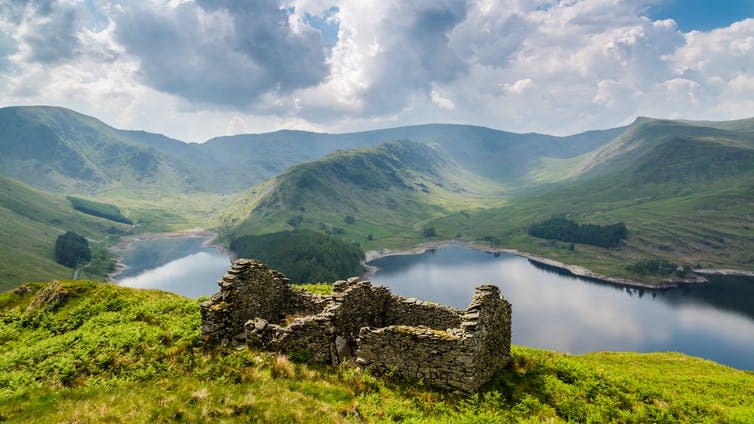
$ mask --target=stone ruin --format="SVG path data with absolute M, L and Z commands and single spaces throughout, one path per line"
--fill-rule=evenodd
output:
M 245 345 L 287 354 L 292 357 L 315 362 L 337 364 L 350 361 L 379 373 L 393 372 L 434 386 L 471 392 L 477 390 L 510 360 L 511 308 L 495 285 L 478 286 L 471 303 L 464 312 L 450 307 L 394 295 L 386 288 L 356 277 L 334 283 L 331 295 L 314 295 L 293 288 L 284 275 L 255 260 L 238 259 L 219 283 L 220 291 L 201 304 L 202 336 L 205 342 L 231 346 Z

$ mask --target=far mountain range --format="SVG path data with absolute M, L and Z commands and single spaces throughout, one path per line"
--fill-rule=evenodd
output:
M 128 225 L 90 216 L 73 209 L 67 194 L 116 205 L 143 230 L 160 231 L 205 228 L 215 229 L 224 243 L 244 235 L 307 227 L 357 243 L 364 249 L 407 247 L 420 242 L 455 239 L 464 241 L 483 240 L 500 248 L 513 248 L 579 265 L 610 275 L 631 275 L 626 266 L 636 261 L 658 258 L 704 267 L 754 269 L 754 119 L 721 122 L 677 121 L 640 118 L 628 126 L 561 137 L 541 134 L 519 134 L 466 125 L 432 124 L 344 134 L 284 131 L 213 138 L 201 144 L 186 143 L 157 134 L 115 129 L 94 118 L 57 107 L 11 107 L 0 109 L 0 212 L 3 224 L 0 233 L 0 287 L 9 287 L 29 279 L 65 277 L 66 269 L 53 263 L 51 246 L 59 233 L 71 229 L 98 240 L 110 226 L 122 232 Z M 556 215 L 579 222 L 599 225 L 624 222 L 629 234 L 619 247 L 608 249 L 535 238 L 527 234 L 528 225 Z

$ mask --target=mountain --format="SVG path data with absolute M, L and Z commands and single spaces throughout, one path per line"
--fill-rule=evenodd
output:
M 661 120 L 641 117 L 627 127 L 588 132 L 566 137 L 513 133 L 465 125 L 430 124 L 345 134 L 327 134 L 293 131 L 214 138 L 202 144 L 189 144 L 157 134 L 114 129 L 95 119 L 60 107 L 14 107 L 0 109 L 0 174 L 42 190 L 117 204 L 145 229 L 159 231 L 219 226 L 224 239 L 301 227 L 335 234 L 369 248 L 400 247 L 432 239 L 482 239 L 619 275 L 631 261 L 654 257 L 668 258 L 680 263 L 754 269 L 754 222 L 750 210 L 754 193 L 754 118 L 726 122 Z M 630 237 L 616 250 L 604 251 L 584 245 L 565 253 L 557 244 L 528 237 L 526 227 L 553 214 L 567 215 L 582 223 L 606 224 L 625 221 Z
M 729 130 L 674 121 L 640 118 L 617 138 L 607 145 L 598 150 L 580 172 L 584 176 L 607 175 L 617 173 L 630 173 L 630 178 L 622 181 L 627 185 L 642 185 L 664 183 L 674 183 L 680 185 L 706 185 L 730 176 L 737 178 L 742 174 L 754 170 L 754 132 Z
M 344 134 L 329 134 L 298 131 L 285 131 L 214 138 L 202 144 L 187 143 L 153 133 L 115 129 L 94 118 L 60 107 L 32 106 L 0 108 L 0 175 L 20 180 L 43 190 L 94 194 L 123 191 L 132 195 L 144 192 L 171 193 L 189 193 L 204 192 L 228 194 L 242 191 L 282 172 L 292 165 L 321 158 L 339 149 L 373 146 L 392 140 L 406 139 L 434 146 L 477 174 L 504 183 L 521 183 L 532 167 L 536 166 L 541 157 L 568 158 L 588 152 L 607 143 L 620 132 L 621 128 L 587 132 L 567 137 L 560 137 L 538 134 L 519 134 L 465 125 L 432 124 Z
M 41 189 L 63 192 L 98 192 L 114 188 L 132 188 L 136 190 L 155 184 L 182 189 L 188 164 L 175 163 L 154 147 L 136 141 L 126 133 L 116 130 L 93 118 L 66 109 L 50 107 L 13 107 L 0 109 L 0 170 L 3 175 L 24 181 Z
M 211 139 L 204 144 L 211 156 L 227 162 L 234 160 L 241 161 L 245 171 L 271 178 L 293 164 L 318 159 L 338 149 L 347 149 L 377 145 L 392 140 L 409 140 L 430 145 L 443 152 L 464 167 L 481 176 L 504 183 L 520 183 L 525 180 L 530 169 L 537 166 L 542 157 L 568 158 L 584 154 L 610 142 L 624 128 L 592 131 L 565 137 L 537 134 L 519 134 L 475 126 L 446 124 L 429 124 L 343 134 L 327 134 L 298 131 L 278 131 L 274 133 L 238 135 Z
M 706 126 L 701 123 L 640 118 L 609 143 L 580 158 L 560 163 L 563 178 L 556 182 L 541 185 L 509 199 L 506 206 L 479 211 L 462 223 L 455 217 L 443 218 L 432 224 L 447 231 L 468 227 L 472 228 L 468 238 L 499 240 L 501 246 L 518 248 L 536 254 L 578 264 L 609 275 L 626 274 L 625 266 L 635 260 L 657 257 L 667 258 L 679 264 L 699 264 L 706 267 L 754 269 L 754 217 L 751 212 L 754 201 L 754 135 L 747 124 L 748 120 Z M 576 253 L 563 249 L 562 245 L 528 236 L 525 231 L 531 223 L 548 218 L 553 215 L 567 215 L 583 223 L 605 224 L 624 222 L 630 235 L 620 248 L 608 250 L 579 245 Z
M 379 240 L 381 245 L 397 246 L 422 239 L 425 221 L 468 208 L 489 206 L 500 203 L 503 187 L 468 172 L 444 154 L 425 144 L 404 140 L 385 143 L 375 147 L 338 151 L 318 160 L 294 166 L 278 176 L 261 184 L 248 192 L 238 204 L 229 208 L 230 213 L 226 218 L 229 238 L 295 228 L 307 228 L 332 233 L 363 244 Z
M 85 214 L 74 209 L 70 201 L 63 196 L 41 192 L 21 182 L 0 176 L 0 255 L 0 290 L 12 288 L 24 281 L 32 281 L 47 278 L 71 278 L 72 270 L 55 262 L 54 255 L 55 239 L 69 229 L 92 239 L 101 239 L 112 229 L 123 229 L 127 227 L 119 223 Z

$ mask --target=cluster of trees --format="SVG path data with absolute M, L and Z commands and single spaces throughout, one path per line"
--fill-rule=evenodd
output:
M 637 261 L 627 266 L 627 270 L 633 273 L 641 275 L 654 275 L 665 276 L 674 275 L 680 277 L 684 277 L 691 273 L 691 266 L 687 264 L 680 266 L 663 258 L 659 259 L 650 259 Z
M 68 198 L 74 208 L 75 209 L 87 214 L 107 219 L 113 221 L 130 225 L 133 224 L 132 220 L 122 215 L 120 209 L 116 206 L 84 199 L 72 196 L 68 196 Z
M 58 263 L 68 267 L 74 267 L 80 261 L 87 261 L 91 260 L 91 251 L 87 240 L 82 236 L 73 232 L 69 231 L 58 237 L 55 244 L 55 258 Z
M 500 245 L 501 241 L 499 238 L 489 235 L 484 235 L 486 236 L 482 237 L 482 240 L 485 241 L 489 242 L 492 246 L 496 246 Z
M 618 246 L 621 240 L 627 238 L 627 230 L 625 224 L 621 222 L 616 224 L 607 225 L 603 226 L 591 224 L 579 224 L 571 220 L 560 217 L 554 217 L 548 220 L 533 224 L 528 228 L 528 234 L 535 237 L 554 240 L 558 240 L 571 243 L 579 243 L 608 248 Z
M 330 282 L 361 274 L 363 270 L 361 262 L 364 258 L 363 252 L 355 245 L 334 237 L 309 230 L 294 230 L 254 236 L 243 236 L 232 241 L 230 247 L 239 257 L 258 259 L 269 266 L 282 272 L 293 281 L 301 283 L 322 282 Z

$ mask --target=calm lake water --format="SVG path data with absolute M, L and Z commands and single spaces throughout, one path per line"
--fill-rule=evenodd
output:
M 429 300 L 465 309 L 473 295 L 475 286 L 485 283 L 496 283 L 513 308 L 513 343 L 575 353 L 598 351 L 678 351 L 712 360 L 742 369 L 754 369 L 754 281 L 732 278 L 716 280 L 712 283 L 665 290 L 632 289 L 571 277 L 533 266 L 527 259 L 507 254 L 493 254 L 454 245 L 423 254 L 390 256 L 371 261 L 370 265 L 381 267 L 370 280 L 389 287 L 397 294 Z M 115 278 L 120 284 L 131 287 L 160 289 L 192 297 L 214 294 L 218 289 L 217 282 L 229 267 L 229 258 L 215 249 L 203 246 L 205 238 L 173 238 L 135 242 L 130 249 L 119 252 L 128 268 Z
M 137 288 L 161 289 L 190 297 L 209 296 L 218 290 L 217 282 L 224 274 L 230 266 L 230 258 L 213 247 L 202 246 L 209 239 L 197 237 L 178 237 L 174 238 L 140 241 L 135 241 L 129 249 L 114 252 L 122 257 L 121 261 L 128 267 L 114 278 L 121 285 Z
M 499 286 L 504 296 L 512 305 L 513 343 L 573 353 L 600 351 L 631 351 L 642 352 L 677 351 L 709 359 L 741 369 L 754 369 L 754 281 L 734 278 L 717 279 L 711 283 L 664 290 L 634 289 L 600 283 L 565 275 L 535 266 L 525 258 L 512 255 L 488 253 L 456 245 L 452 245 L 421 254 L 389 256 L 373 260 L 369 264 L 381 268 L 370 278 L 374 282 L 390 287 L 394 293 L 451 305 L 463 310 L 469 303 L 477 285 L 491 283 Z

